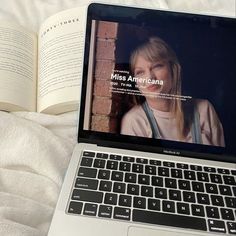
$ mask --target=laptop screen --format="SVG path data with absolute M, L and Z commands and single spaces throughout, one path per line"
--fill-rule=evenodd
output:
M 131 147 L 143 150 L 148 150 L 179 155 L 188 155 L 225 161 L 236 161 L 236 98 L 236 20 L 228 18 L 181 13 L 97 4 L 90 4 L 88 11 L 81 106 L 80 117 L 79 136 L 92 142 L 101 142 L 116 144 L 121 147 Z

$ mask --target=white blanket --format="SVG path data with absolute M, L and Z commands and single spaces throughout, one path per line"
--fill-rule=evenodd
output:
M 77 126 L 77 112 L 72 112 L 56 116 L 26 112 L 18 112 L 12 113 L 0 112 L 0 236 L 42 236 L 47 234 L 48 229 L 66 169 L 68 165 L 76 140 Z M 69 8 L 85 4 L 87 0 L 1 0 L 0 13 L 0 20 L 15 20 L 30 29 L 37 31 L 40 24 L 44 19 L 56 12 Z M 235 16 L 235 0 L 166 0 L 114 0 L 114 2 L 133 4 L 146 5 L 153 8 L 158 7 L 192 11 L 204 12 L 222 15 L 228 15 Z M 111 2 L 107 0 L 102 2 Z
M 64 114 L 59 116 L 53 116 L 34 113 L 22 112 L 11 114 L 0 111 L 0 194 L 0 235 L 20 235 L 24 236 L 33 235 L 46 235 L 64 176 L 76 139 L 76 112 Z

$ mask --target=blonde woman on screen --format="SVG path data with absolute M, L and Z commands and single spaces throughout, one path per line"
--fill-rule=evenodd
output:
M 131 55 L 130 62 L 131 70 L 133 77 L 137 79 L 135 87 L 139 90 L 141 96 L 135 96 L 136 103 L 123 117 L 121 124 L 121 134 L 161 139 L 186 142 L 219 146 L 225 146 L 223 129 L 220 121 L 212 105 L 206 100 L 196 99 L 192 99 L 185 101 L 181 98 L 181 67 L 173 50 L 161 39 L 157 37 L 153 37 L 133 51 Z

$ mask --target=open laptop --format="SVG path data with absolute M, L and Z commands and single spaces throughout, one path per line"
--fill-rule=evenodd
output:
M 93 3 L 88 8 L 86 37 L 78 139 L 63 185 L 49 232 L 49 236 L 71 235 L 96 236 L 144 236 L 217 235 L 236 234 L 236 95 L 236 20 L 231 18 L 209 16 L 99 4 Z

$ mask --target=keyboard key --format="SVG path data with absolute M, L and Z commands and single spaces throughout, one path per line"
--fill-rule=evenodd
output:
M 98 215 L 99 217 L 110 218 L 111 218 L 112 214 L 112 206 L 104 205 L 100 205 Z
M 95 178 L 97 174 L 97 169 L 92 168 L 80 167 L 78 172 L 78 176 L 84 177 Z
M 113 188 L 113 192 L 118 193 L 125 193 L 125 189 L 126 187 L 125 183 L 114 182 Z
M 112 182 L 108 181 L 102 181 L 104 180 L 100 181 L 100 183 L 99 190 L 103 191 L 107 191 L 110 192 L 112 187 Z
M 201 172 L 197 172 L 197 180 L 200 181 L 205 182 L 209 182 L 209 177 L 207 173 Z
M 193 192 L 183 191 L 183 201 L 188 202 L 195 203 L 196 202 L 195 193 Z
M 103 198 L 103 194 L 102 192 L 94 191 L 85 190 L 79 189 L 74 189 L 72 195 L 72 200 L 85 201 L 87 202 L 102 203 Z
M 146 198 L 138 197 L 134 197 L 133 203 L 133 207 L 138 208 L 146 209 L 144 208 L 146 208 Z
M 202 166 L 196 165 L 190 165 L 190 169 L 196 171 L 202 171 Z
M 219 185 L 220 194 L 223 195 L 227 195 L 232 196 L 232 192 L 230 187 L 228 186 L 223 185 Z
M 95 153 L 94 152 L 84 151 L 83 154 L 83 156 L 88 157 L 95 157 Z
M 142 164 L 138 164 L 134 163 L 132 166 L 132 172 L 139 173 L 143 173 L 144 167 Z
M 135 158 L 133 157 L 127 156 L 123 156 L 123 161 L 128 162 L 134 162 L 135 160 Z
M 177 190 L 174 190 L 170 189 L 169 192 L 169 198 L 170 200 L 181 201 L 181 191 Z
M 236 170 L 231 170 L 231 174 L 234 175 L 236 175 Z
M 98 180 L 94 179 L 78 178 L 76 180 L 75 187 L 78 188 L 86 189 L 97 190 L 98 184 Z
M 136 162 L 139 163 L 144 164 L 148 164 L 148 159 L 140 158 L 136 158 Z
M 106 163 L 106 161 L 102 159 L 95 159 L 94 162 L 93 167 L 98 168 L 104 168 Z
M 199 182 L 192 182 L 192 190 L 198 192 L 204 192 L 204 187 L 203 183 Z
M 118 162 L 117 161 L 109 160 L 108 159 L 106 167 L 107 169 L 116 170 L 118 169 Z
M 206 209 L 207 217 L 211 218 L 215 218 L 219 219 L 220 217 L 219 212 L 217 207 L 214 207 L 206 206 Z
M 171 169 L 171 177 L 176 178 L 182 178 L 182 170 L 178 169 Z
M 122 206 L 131 207 L 132 199 L 132 197 L 127 195 L 120 195 L 119 198 L 119 206 Z
M 190 184 L 190 182 L 186 180 L 180 180 L 178 181 L 179 189 L 186 190 L 190 190 L 191 189 Z
M 226 229 L 225 226 L 224 221 L 214 220 L 208 220 L 209 230 L 212 232 L 222 233 L 226 233 Z
M 148 209 L 158 211 L 160 211 L 160 200 L 156 199 L 148 199 Z
M 156 167 L 155 166 L 147 165 L 145 167 L 145 174 L 152 175 L 156 175 Z
M 232 208 L 236 208 L 236 198 L 229 197 L 225 197 L 226 206 Z
M 210 174 L 210 178 L 212 183 L 215 183 L 222 184 L 222 179 L 221 175 L 215 174 Z
M 219 206 L 224 206 L 224 201 L 222 196 L 215 195 L 211 195 L 211 199 L 212 205 Z
M 177 183 L 176 179 L 169 178 L 165 178 L 165 187 L 169 188 L 173 188 L 176 189 L 177 187 Z
M 149 185 L 150 183 L 150 176 L 146 175 L 139 175 L 138 178 L 138 183 L 141 184 Z
M 101 179 L 109 180 L 111 172 L 108 170 L 106 170 L 100 169 L 98 174 L 98 178 Z
M 163 187 L 164 186 L 163 183 L 163 178 L 161 177 L 152 176 L 152 185 L 155 186 Z
M 163 188 L 155 188 L 155 197 L 158 198 L 167 199 L 167 190 Z
M 106 193 L 105 196 L 104 202 L 105 204 L 116 205 L 117 203 L 117 194 L 111 193 Z
M 214 173 L 216 173 L 216 168 L 212 167 L 204 167 L 204 171 Z
M 96 216 L 97 212 L 97 208 L 98 208 L 97 204 L 94 204 L 86 203 L 84 209 L 83 214 L 86 215 L 92 216 Z
M 164 161 L 163 164 L 163 166 L 168 167 L 174 168 L 175 167 L 175 163 L 171 162 Z
M 169 201 L 163 200 L 162 203 L 162 210 L 165 212 L 170 212 L 175 213 L 175 203 L 173 201 Z
M 123 181 L 124 175 L 124 173 L 122 172 L 117 171 L 113 171 L 112 173 L 111 180 L 116 181 Z
M 231 209 L 223 208 L 220 209 L 221 213 L 222 219 L 227 220 L 235 221 L 233 220 L 235 220 L 233 212 Z
M 111 160 L 115 160 L 120 161 L 121 160 L 121 156 L 119 155 L 117 155 L 111 154 L 110 157 Z
M 236 185 L 236 182 L 234 177 L 232 176 L 223 176 L 224 182 L 225 184 L 230 185 Z
M 127 208 L 115 207 L 114 209 L 114 213 L 113 215 L 114 219 L 124 220 L 128 220 L 128 221 L 130 220 L 131 210 Z
M 197 193 L 197 200 L 199 204 L 204 204 L 209 205 L 210 203 L 209 195 L 200 193 Z
M 125 162 L 120 162 L 119 170 L 122 171 L 130 171 L 131 169 L 131 163 Z
M 133 184 L 128 184 L 127 189 L 127 193 L 133 195 L 139 195 L 139 187 L 141 186 Z
M 233 191 L 235 197 L 236 195 L 236 187 L 233 187 Z
M 169 177 L 169 168 L 163 167 L 158 167 L 158 175 L 161 176 Z
M 153 187 L 145 186 L 141 186 L 141 196 L 152 197 L 153 197 Z
M 137 175 L 132 173 L 126 173 L 125 176 L 125 182 L 132 183 L 136 183 Z
M 227 222 L 227 227 L 230 234 L 236 234 L 236 222 Z
M 207 230 L 206 223 L 205 219 L 194 217 L 181 215 L 177 215 L 168 213 L 164 213 L 153 211 L 146 211 L 135 209 L 133 211 L 133 221 L 136 222 L 148 223 L 158 225 L 162 225 L 169 226 L 186 228 L 200 230 L 205 231 Z
M 201 205 L 197 205 L 193 204 L 191 206 L 192 210 L 192 214 L 195 216 L 198 216 L 205 217 L 204 207 Z
M 81 166 L 90 167 L 92 166 L 93 159 L 91 158 L 89 158 L 83 157 L 80 164 Z
M 216 184 L 211 184 L 207 183 L 205 184 L 206 190 L 206 192 L 209 193 L 214 194 L 218 194 L 218 189 Z
M 196 180 L 195 172 L 194 171 L 190 171 L 184 170 L 184 175 L 185 179 L 190 180 Z
M 108 159 L 108 154 L 104 153 L 97 153 L 96 157 L 98 158 L 107 159 Z
M 188 164 L 181 163 L 177 163 L 177 168 L 182 169 L 189 169 L 189 168 Z
M 218 168 L 217 170 L 219 174 L 230 174 L 230 171 L 227 169 Z
M 177 205 L 177 212 L 181 214 L 190 215 L 190 213 L 189 204 L 183 203 L 178 202 Z
M 161 166 L 161 161 L 157 160 L 151 160 L 149 161 L 150 165 Z
M 71 201 L 69 205 L 68 212 L 70 213 L 77 214 L 81 214 L 83 205 L 83 203 L 79 202 Z

